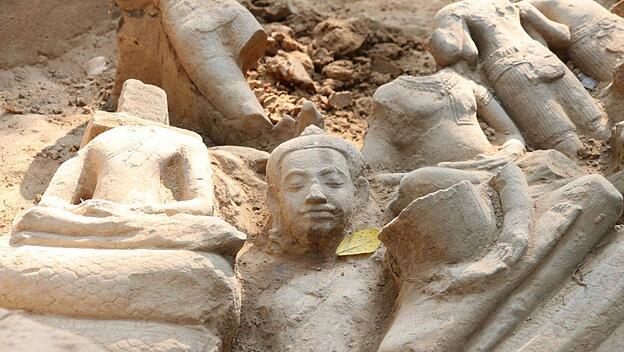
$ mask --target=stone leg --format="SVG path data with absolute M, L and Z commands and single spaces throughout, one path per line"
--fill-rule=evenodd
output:
M 619 46 L 624 36 L 624 19 L 613 19 L 616 23 L 615 27 L 601 30 L 602 34 L 600 39 L 593 35 L 589 35 L 580 39 L 572 37 L 573 44 L 568 48 L 568 53 L 570 58 L 578 68 L 579 68 L 586 74 L 599 81 L 608 82 L 612 80 L 614 71 L 618 64 L 624 61 L 624 53 L 621 49 L 611 50 L 606 47 L 612 46 Z
M 533 74 L 530 64 L 521 64 L 510 68 L 492 84 L 506 109 L 510 114 L 529 144 L 540 149 L 556 149 L 569 156 L 576 157 L 578 151 L 583 145 L 576 133 L 576 128 L 563 107 L 563 103 L 556 94 L 552 83 L 535 83 L 530 78 Z
M 497 352 L 510 351 L 535 352 L 545 351 L 562 352 L 566 351 L 583 352 L 594 352 L 612 333 L 618 334 L 617 328 L 624 320 L 624 291 L 622 285 L 624 273 L 621 269 L 624 264 L 624 239 L 621 229 L 613 231 L 605 237 L 606 241 L 590 253 L 583 263 L 576 268 L 573 280 L 563 280 L 562 286 L 558 286 L 555 294 L 547 297 L 532 314 L 527 317 L 505 340 L 493 350 Z M 622 351 L 621 347 L 603 351 Z
M 563 78 L 553 83 L 553 87 L 567 115 L 581 133 L 586 135 L 586 136 L 602 140 L 607 140 L 610 135 L 610 129 L 607 117 L 605 111 L 587 91 L 571 71 L 567 70 Z
M 98 214 L 102 217 L 80 215 L 66 210 L 38 206 L 30 209 L 17 221 L 12 230 L 10 242 L 14 245 L 33 245 L 54 247 L 120 249 L 181 249 L 213 252 L 233 258 L 245 242 L 246 236 L 231 225 L 218 217 L 183 214 L 168 216 L 161 214 L 139 214 L 126 210 L 110 209 L 114 213 Z

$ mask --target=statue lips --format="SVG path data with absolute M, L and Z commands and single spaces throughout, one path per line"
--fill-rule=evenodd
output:
M 337 208 L 333 206 L 327 205 L 323 205 L 319 206 L 313 206 L 304 208 L 300 213 L 306 218 L 314 220 L 331 220 L 336 216 L 337 212 Z

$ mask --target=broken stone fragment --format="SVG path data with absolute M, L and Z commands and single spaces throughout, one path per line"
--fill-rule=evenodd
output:
M 371 69 L 375 72 L 383 74 L 389 74 L 393 77 L 397 77 L 403 73 L 403 69 L 399 67 L 393 63 L 389 60 L 381 56 L 377 55 L 372 55 Z
M 318 49 L 314 49 L 311 55 L 313 60 L 313 63 L 318 66 L 324 66 L 334 61 L 333 55 L 326 49 L 324 48 L 316 48 Z
M 297 51 L 288 52 L 280 50 L 276 56 L 268 60 L 267 65 L 267 71 L 282 83 L 296 86 L 313 91 L 314 89 L 314 83 L 309 74 L 313 69 L 313 63 L 309 56 L 303 52 Z
M 400 55 L 402 50 L 400 46 L 394 43 L 378 43 L 371 48 L 369 52 L 370 55 L 377 55 L 389 59 L 397 59 Z
M 330 95 L 329 100 L 330 105 L 336 109 L 342 109 L 349 106 L 353 103 L 353 99 L 352 94 L 350 91 L 346 91 L 342 92 L 335 92 Z
M 272 37 L 267 37 L 267 41 L 265 53 L 268 56 L 275 56 L 278 52 L 279 48 L 278 47 L 278 42 Z
M 354 64 L 349 60 L 337 60 L 328 65 L 323 68 L 322 72 L 326 77 L 345 82 L 351 80 L 354 74 Z
M 272 35 L 276 33 L 282 33 L 289 36 L 293 37 L 294 36 L 294 32 L 293 31 L 290 27 L 278 22 L 274 23 L 270 23 L 262 25 L 264 29 L 267 33 L 268 35 Z
M 313 45 L 317 48 L 325 48 L 330 52 L 338 56 L 343 56 L 348 55 L 358 50 L 362 45 L 367 37 L 357 32 L 352 22 L 346 20 L 334 18 L 330 18 L 320 23 L 315 27 L 313 32 L 314 34 Z
M 106 56 L 98 56 L 94 57 L 88 61 L 86 65 L 86 69 L 85 69 L 88 77 L 93 77 L 97 76 L 103 72 L 108 68 Z
M 252 14 L 265 20 L 269 22 L 274 22 L 282 20 L 293 12 L 289 3 L 287 0 L 246 0 L 242 2 L 249 9 Z
M 159 122 L 165 124 L 169 123 L 167 96 L 164 90 L 154 85 L 149 85 L 135 79 L 129 79 L 124 82 L 118 102 L 117 111 L 124 112 L 137 117 L 152 121 Z

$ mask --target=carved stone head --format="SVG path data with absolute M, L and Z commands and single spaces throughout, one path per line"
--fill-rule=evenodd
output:
M 278 235 L 280 242 L 307 247 L 331 246 L 341 240 L 344 231 L 348 226 L 352 215 L 368 197 L 368 183 L 363 176 L 364 163 L 361 155 L 355 147 L 341 138 L 324 134 L 322 130 L 315 126 L 310 126 L 298 137 L 283 143 L 274 150 L 268 160 L 267 169 L 268 192 L 267 199 L 272 216 L 272 232 Z

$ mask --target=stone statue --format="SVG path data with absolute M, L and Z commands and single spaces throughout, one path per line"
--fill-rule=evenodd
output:
M 373 97 L 374 101 L 372 116 L 369 122 L 369 128 L 365 137 L 362 154 L 373 170 L 380 170 L 396 172 L 410 171 L 420 167 L 435 165 L 442 162 L 449 166 L 493 169 L 515 160 L 524 150 L 524 140 L 511 119 L 485 88 L 461 76 L 450 68 L 445 68 L 432 75 L 423 77 L 401 76 L 377 89 Z M 500 146 L 492 145 L 477 121 L 477 114 L 504 137 Z
M 385 275 L 382 263 L 383 249 L 372 254 L 338 258 L 335 253 L 339 242 L 350 232 L 366 227 L 376 226 L 376 213 L 370 209 L 369 185 L 364 175 L 364 162 L 358 150 L 352 145 L 339 137 L 326 135 L 319 129 L 311 126 L 299 137 L 283 143 L 272 152 L 267 163 L 267 201 L 271 214 L 270 228 L 267 234 L 242 250 L 237 261 L 237 268 L 245 294 L 243 299 L 242 328 L 235 343 L 234 351 L 369 351 L 377 348 L 386 316 L 391 307 L 393 287 Z
M 552 150 L 525 153 L 523 139 L 508 115 L 483 87 L 463 78 L 450 68 L 446 68 L 433 75 L 421 77 L 403 76 L 378 88 L 374 95 L 373 112 L 364 141 L 363 154 L 365 159 L 377 173 L 373 178 L 382 180 L 388 186 L 399 185 L 391 198 L 389 208 L 396 215 L 415 199 L 438 190 L 447 188 L 463 180 L 478 184 L 489 179 L 502 167 L 511 162 L 516 162 L 524 172 L 530 184 L 532 195 L 538 195 L 553 190 L 587 173 L 558 151 Z M 477 120 L 477 115 L 496 129 L 499 146 L 491 143 Z
M 622 213 L 622 196 L 605 178 L 595 175 L 584 176 L 552 192 L 546 193 L 532 201 L 524 174 L 516 165 L 508 164 L 487 184 L 477 186 L 465 181 L 415 200 L 395 219 L 381 230 L 380 239 L 386 244 L 400 288 L 391 324 L 379 348 L 382 352 L 397 351 L 562 351 L 560 342 L 582 341 L 581 327 L 593 334 L 593 347 L 605 338 L 598 336 L 596 326 L 609 325 L 611 329 L 624 320 L 618 316 L 599 315 L 589 322 L 570 326 L 555 314 L 538 322 L 548 329 L 559 329 L 549 335 L 540 335 L 541 329 L 516 337 L 516 330 L 527 317 L 536 312 L 547 296 L 558 292 L 566 298 L 577 294 L 558 290 L 575 272 L 589 253 L 613 227 Z M 619 290 L 617 284 L 592 290 L 597 299 L 590 301 L 560 299 L 553 307 L 571 317 L 570 322 L 577 323 L 585 313 L 584 303 L 604 310 L 617 307 L 605 294 L 605 289 Z M 582 347 L 573 351 L 594 351 L 591 347 Z M 531 338 L 540 339 L 538 344 L 532 343 Z M 580 305 L 568 308 L 569 302 Z M 531 344 L 531 349 L 522 348 Z
M 566 46 L 570 40 L 570 33 L 566 26 L 550 20 L 529 3 L 523 2 L 514 4 L 507 0 L 466 0 L 446 6 L 434 18 L 434 30 L 430 36 L 429 49 L 439 66 L 445 67 L 463 60 L 473 64 L 480 62 L 491 86 L 531 147 L 543 149 L 556 149 L 573 158 L 582 144 L 577 133 L 590 137 L 605 140 L 610 136 L 605 113 L 589 94 L 570 70 L 550 51 L 526 33 L 535 32 L 554 46 Z
M 123 15 L 117 38 L 118 58 L 114 95 L 120 91 L 123 82 L 132 78 L 162 87 L 167 93 L 171 112 L 171 124 L 200 132 L 209 138 L 210 143 L 240 145 L 269 150 L 282 141 L 297 136 L 308 123 L 322 124 L 319 120 L 308 121 L 286 117 L 274 126 L 245 80 L 245 73 L 264 53 L 267 35 L 252 14 L 235 0 L 184 1 L 180 0 L 115 0 Z
M 161 100 L 151 116 L 159 116 L 160 121 L 144 120 L 132 115 L 132 104 L 124 104 L 124 112 L 95 114 L 85 134 L 82 147 L 76 156 L 63 163 L 53 177 L 38 206 L 29 209 L 15 221 L 8 244 L 3 236 L 0 251 L 0 308 L 27 310 L 38 322 L 64 329 L 89 338 L 111 351 L 147 350 L 152 351 L 227 351 L 234 338 L 240 315 L 240 292 L 232 265 L 235 256 L 245 241 L 245 235 L 215 215 L 214 195 L 211 166 L 207 149 L 198 135 L 163 124 L 166 101 Z M 129 81 L 124 85 L 123 96 L 156 90 L 137 81 Z
M 570 31 L 570 40 L 566 48 L 571 61 L 586 74 L 600 81 L 612 81 L 616 66 L 624 60 L 624 18 L 615 15 L 593 0 L 526 0 L 551 20 L 568 26 Z M 547 40 L 551 38 L 543 38 L 547 43 L 552 44 Z

